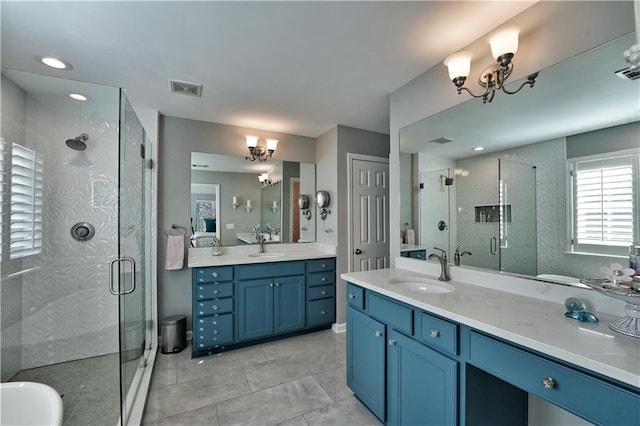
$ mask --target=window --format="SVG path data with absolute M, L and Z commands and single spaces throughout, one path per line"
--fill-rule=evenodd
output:
M 573 183 L 573 232 L 572 239 L 573 251 L 611 255 L 628 255 L 628 247 L 638 239 L 639 230 L 638 215 L 638 154 L 632 154 L 606 158 L 579 160 L 571 163 Z
M 4 235 L 5 231 L 3 222 L 5 221 L 3 214 L 4 210 L 5 190 L 5 174 L 4 176 L 5 168 L 5 156 L 4 158 L 5 150 L 5 142 L 3 138 L 0 138 L 0 219 L 0 225 L 3 229 L 0 230 L 0 255 L 2 254 L 2 250 L 4 241 Z
M 10 247 L 9 252 L 10 258 L 14 259 L 39 253 L 42 251 L 43 206 L 43 163 L 39 155 L 34 151 L 13 142 L 11 160 L 11 204 Z

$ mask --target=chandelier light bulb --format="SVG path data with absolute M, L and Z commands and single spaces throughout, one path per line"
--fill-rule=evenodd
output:
M 259 137 L 250 135 L 247 135 L 246 137 L 245 135 L 247 147 L 251 148 L 255 148 L 257 145 L 257 144 Z
M 505 54 L 515 54 L 518 49 L 518 41 L 519 31 L 516 29 L 506 29 L 499 32 L 492 36 L 489 42 L 491 47 L 492 56 L 497 60 L 501 56 Z
M 462 51 L 449 56 L 444 60 L 444 65 L 448 67 L 449 76 L 452 80 L 459 77 L 466 77 L 470 74 L 471 60 L 471 53 L 466 51 Z
M 267 137 L 266 142 L 267 150 L 271 151 L 275 151 L 277 147 L 279 140 L 275 139 L 268 139 Z

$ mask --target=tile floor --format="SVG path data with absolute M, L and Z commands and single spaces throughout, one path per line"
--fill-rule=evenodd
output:
M 206 357 L 190 359 L 190 347 L 177 354 L 158 354 L 143 420 L 143 425 L 205 425 L 209 426 L 248 425 L 282 425 L 292 426 L 323 425 L 380 425 L 379 421 L 355 398 L 345 383 L 345 342 L 346 334 L 328 330 L 253 346 Z

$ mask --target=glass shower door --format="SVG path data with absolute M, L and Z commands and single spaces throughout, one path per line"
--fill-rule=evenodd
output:
M 119 166 L 119 253 L 118 261 L 119 273 L 119 312 L 121 424 L 127 424 L 137 394 L 141 376 L 146 366 L 147 348 L 146 326 L 148 289 L 146 273 L 147 253 L 145 245 L 148 240 L 146 234 L 149 230 L 147 219 L 149 211 L 145 194 L 145 158 L 146 134 L 131 106 L 121 90 Z

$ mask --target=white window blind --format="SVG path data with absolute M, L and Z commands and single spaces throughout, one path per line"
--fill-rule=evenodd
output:
M 3 215 L 4 211 L 5 191 L 5 142 L 3 138 L 0 138 L 0 218 L 2 219 L 0 222 L 1 224 L 5 219 Z M 0 254 L 1 256 L 4 240 L 4 225 L 2 225 L 3 228 L 0 233 Z
M 13 259 L 40 253 L 42 249 L 43 205 L 43 163 L 40 157 L 35 151 L 14 143 L 12 147 L 11 164 L 11 214 L 9 258 Z
M 634 185 L 634 181 L 637 171 L 637 156 L 630 155 L 613 158 L 573 162 L 574 186 L 574 251 L 581 251 L 608 254 L 615 254 L 617 247 L 626 249 L 617 253 L 624 254 L 627 247 L 633 243 L 638 224 L 635 210 L 637 203 L 637 190 Z

